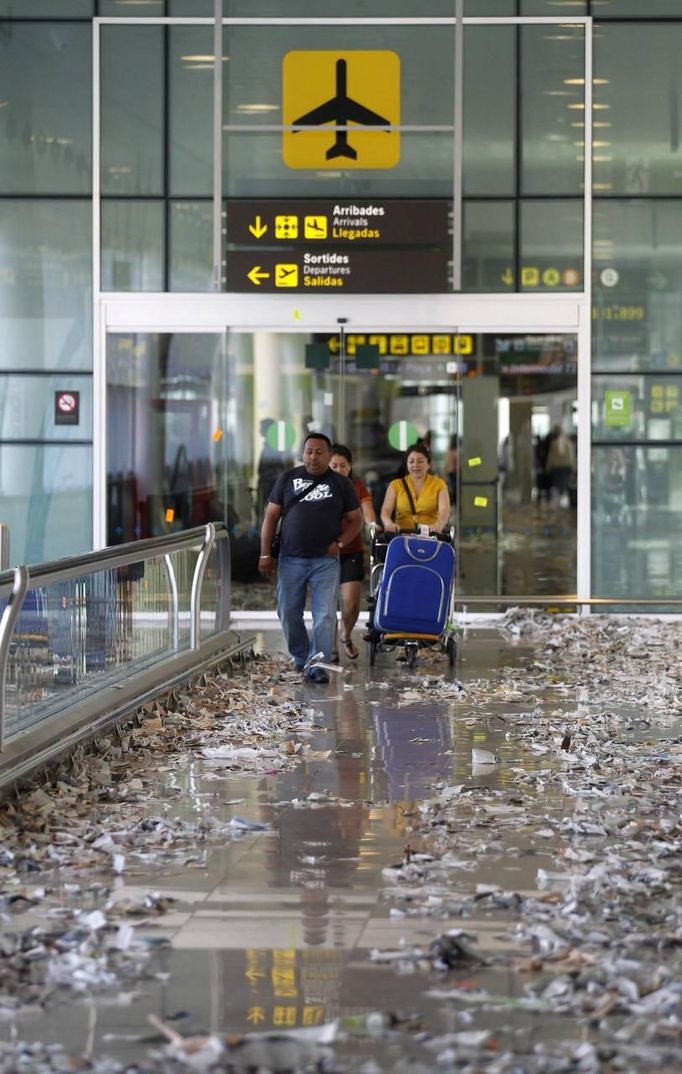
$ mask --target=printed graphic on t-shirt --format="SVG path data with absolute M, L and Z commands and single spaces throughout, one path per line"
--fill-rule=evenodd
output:
M 329 484 L 324 483 L 320 483 L 313 488 L 310 493 L 303 497 L 301 502 L 314 502 L 332 498 L 333 494 Z M 311 479 L 301 478 L 293 478 L 293 485 L 295 496 L 299 493 L 306 487 L 312 484 Z

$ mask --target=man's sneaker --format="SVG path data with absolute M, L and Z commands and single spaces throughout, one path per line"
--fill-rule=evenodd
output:
M 305 674 L 306 679 L 312 683 L 323 684 L 329 683 L 329 674 L 322 668 L 313 666 Z

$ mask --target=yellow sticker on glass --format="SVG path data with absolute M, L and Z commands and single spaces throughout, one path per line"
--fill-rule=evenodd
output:
M 489 500 L 485 497 L 478 496 L 474 498 L 474 507 L 484 508 L 488 506 Z
M 482 465 L 482 459 L 479 457 L 473 457 L 468 460 L 469 467 L 476 467 Z

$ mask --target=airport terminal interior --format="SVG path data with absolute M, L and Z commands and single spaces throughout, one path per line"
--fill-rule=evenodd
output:
M 607 1074 L 682 1070 L 679 612 L 682 601 L 682 0 L 84 0 L 0 0 L 0 1072 L 175 1072 L 389 1074 Z M 260 527 L 274 481 L 299 463 L 310 432 L 347 446 L 377 514 L 411 444 L 426 445 L 449 494 L 454 576 L 444 627 L 428 644 L 383 632 L 378 648 L 365 646 L 374 557 L 366 530 L 361 616 L 354 634 L 360 656 L 310 654 L 329 682 L 304 681 L 286 652 L 272 583 L 259 575 Z

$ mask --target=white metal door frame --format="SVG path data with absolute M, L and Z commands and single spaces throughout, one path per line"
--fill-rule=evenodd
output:
M 170 294 L 107 295 L 101 296 L 99 307 L 100 340 L 99 349 L 104 362 L 107 333 L 131 332 L 190 333 L 214 333 L 228 330 L 297 332 L 308 333 L 335 330 L 342 317 L 345 330 L 364 334 L 372 331 L 493 333 L 507 332 L 576 334 L 578 359 L 578 475 L 576 594 L 581 598 L 591 597 L 590 382 L 591 305 L 584 295 L 439 295 L 330 297 Z M 102 365 L 102 388 L 96 406 L 95 464 L 97 473 L 94 524 L 95 548 L 106 544 L 106 424 L 105 369 Z

